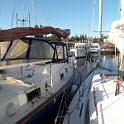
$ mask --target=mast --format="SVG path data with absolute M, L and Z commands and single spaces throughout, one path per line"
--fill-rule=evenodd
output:
M 98 26 L 99 36 L 101 39 L 102 31 L 102 14 L 103 2 L 102 0 L 99 0 L 99 25 Z
M 120 0 L 120 18 L 123 19 L 124 19 L 124 0 Z

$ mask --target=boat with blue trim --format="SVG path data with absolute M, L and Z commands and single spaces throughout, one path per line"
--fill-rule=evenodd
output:
M 72 84 L 72 80 L 74 73 L 74 62 L 73 57 L 68 57 L 67 52 L 67 47 L 64 41 L 51 41 L 45 38 L 39 38 L 39 35 L 54 34 L 60 37 L 66 38 L 69 34 L 69 30 L 63 30 L 56 28 L 51 27 L 29 28 L 24 27 L 22 28 L 15 28 L 7 30 L 0 30 L 0 42 L 1 40 L 0 47 L 1 52 L 0 71 L 0 123 L 3 124 L 8 124 L 6 123 L 13 124 L 15 123 L 20 124 L 32 124 L 37 123 L 38 124 L 45 123 L 43 124 L 54 122 L 53 117 L 56 116 L 61 103 L 61 99 L 69 97 L 71 92 Z

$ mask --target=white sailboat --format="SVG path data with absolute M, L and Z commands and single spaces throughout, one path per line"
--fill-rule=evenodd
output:
M 74 69 L 74 65 L 73 58 L 67 56 L 67 48 L 65 43 L 63 42 L 50 41 L 46 39 L 42 38 L 31 37 L 31 36 L 42 35 L 51 33 L 55 34 L 59 36 L 63 36 L 65 37 L 70 34 L 64 30 L 61 30 L 57 28 L 49 27 L 32 28 L 28 27 L 22 28 L 17 27 L 19 28 L 15 28 L 8 30 L 0 30 L 1 51 L 2 54 L 0 64 L 0 124 L 14 124 L 16 123 L 21 124 L 28 123 L 32 124 L 37 123 L 47 123 L 51 122 L 52 117 L 58 110 L 60 104 L 61 98 L 69 94 L 71 90 L 72 84 L 72 80 Z M 8 45 L 6 45 L 2 41 L 9 42 L 8 48 L 4 48 Z M 3 53 L 3 48 L 5 49 Z
M 86 44 L 88 43 L 75 43 L 74 48 L 69 50 L 72 52 L 74 52 L 76 58 L 81 58 L 86 57 L 87 50 L 85 49 L 87 49 L 87 45 Z
M 90 52 L 93 53 L 100 53 L 101 51 L 99 43 L 91 43 L 90 46 Z
M 97 74 L 93 77 L 92 82 L 91 90 L 89 98 L 89 110 L 90 120 L 90 124 L 118 124 L 116 123 L 120 124 L 124 123 L 123 113 L 124 111 L 123 102 L 124 104 L 124 95 L 123 75 L 123 58 L 124 52 L 123 48 L 124 44 L 123 32 L 124 20 L 123 22 L 124 14 L 124 0 L 120 0 L 121 11 L 120 12 L 121 17 L 119 20 L 115 21 L 112 23 L 112 27 L 109 36 L 109 41 L 110 41 L 115 44 L 119 51 L 121 55 L 120 70 L 122 74 L 120 74 L 118 69 L 115 70 L 116 74 L 114 75 L 110 73 L 111 74 L 107 74 L 107 72 L 101 72 L 101 74 Z M 122 80 L 121 78 L 122 75 Z
M 71 103 L 69 108 L 66 114 L 64 119 L 63 124 L 76 124 L 74 123 L 83 124 L 123 124 L 124 122 L 123 114 L 124 112 L 124 105 L 123 107 L 124 101 L 124 88 L 123 79 L 122 81 L 118 72 L 118 68 L 117 67 L 112 71 L 99 65 L 90 73 L 90 75 L 84 81 Z M 118 48 L 121 54 L 121 63 L 122 65 L 123 63 L 123 59 L 124 51 L 122 49 L 124 45 L 123 34 L 123 29 L 124 23 L 123 19 L 121 19 L 112 23 L 112 30 L 110 33 L 110 38 L 113 43 L 117 44 L 117 48 Z M 121 15 L 124 15 L 124 0 L 121 0 Z M 122 66 L 121 64 L 121 69 L 122 69 L 123 65 Z M 114 63 L 116 63 L 115 60 Z

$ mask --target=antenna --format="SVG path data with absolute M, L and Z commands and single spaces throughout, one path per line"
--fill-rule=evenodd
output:
M 18 28 L 18 13 L 16 13 L 16 25 Z
M 120 0 L 120 15 L 121 19 L 124 19 L 124 0 Z
M 101 39 L 102 31 L 102 15 L 103 5 L 103 1 L 101 0 L 99 0 L 99 25 L 98 26 L 99 36 Z
M 16 14 L 16 24 L 18 28 L 18 22 L 20 22 L 20 25 L 21 23 L 24 28 L 25 24 L 28 20 L 26 19 L 24 19 L 24 17 L 21 19 L 18 18 L 18 14 Z
M 30 15 L 30 12 L 28 10 L 29 22 L 29 27 L 31 27 Z

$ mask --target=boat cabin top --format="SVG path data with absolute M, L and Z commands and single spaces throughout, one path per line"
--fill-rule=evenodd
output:
M 78 49 L 85 49 L 86 47 L 86 43 L 75 43 L 75 48 Z

